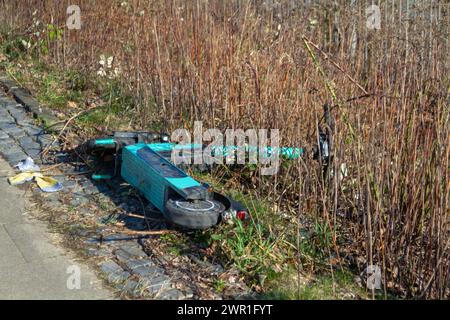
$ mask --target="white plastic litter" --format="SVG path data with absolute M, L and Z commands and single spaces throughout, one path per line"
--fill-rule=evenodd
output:
M 15 167 L 22 172 L 38 172 L 40 171 L 40 167 L 39 166 L 35 164 L 33 159 L 29 157 L 28 157 L 23 161 L 19 162 Z

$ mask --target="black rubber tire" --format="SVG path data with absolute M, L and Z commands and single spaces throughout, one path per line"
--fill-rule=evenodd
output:
M 166 210 L 165 214 L 167 219 L 175 224 L 186 228 L 193 229 L 206 229 L 214 226 L 218 223 L 222 213 L 226 210 L 225 205 L 221 202 L 215 199 L 207 200 L 211 203 L 214 204 L 214 208 L 203 211 L 187 210 L 179 206 L 179 203 L 187 202 L 185 200 L 178 198 L 173 199 L 169 199 L 166 204 Z

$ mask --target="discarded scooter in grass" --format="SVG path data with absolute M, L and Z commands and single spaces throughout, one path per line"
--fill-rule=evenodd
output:
M 84 148 L 87 153 L 101 158 L 112 157 L 113 168 L 108 172 L 100 172 L 93 174 L 92 179 L 109 179 L 117 175 L 121 175 L 125 181 L 142 192 L 145 197 L 154 206 L 161 211 L 165 218 L 177 225 L 190 229 L 204 229 L 212 227 L 225 218 L 234 217 L 240 220 L 245 220 L 249 218 L 249 211 L 241 204 L 226 196 L 213 191 L 210 186 L 197 181 L 171 162 L 171 155 L 173 151 L 182 148 L 193 150 L 197 148 L 204 149 L 203 145 L 171 143 L 168 135 L 148 132 L 115 132 L 111 135 L 103 138 L 89 140 L 84 144 Z M 320 129 L 318 145 L 314 150 L 314 158 L 320 158 L 322 164 L 327 164 L 329 156 L 330 131 Z M 278 152 L 288 159 L 295 159 L 304 154 L 303 148 L 280 148 Z M 219 152 L 229 153 L 237 147 L 229 147 Z M 325 118 L 329 117 L 329 111 L 327 107 Z
M 121 175 L 125 181 L 142 192 L 145 197 L 154 206 L 161 211 L 165 218 L 177 225 L 190 229 L 204 229 L 212 227 L 224 218 L 234 217 L 241 220 L 249 219 L 249 212 L 242 204 L 212 190 L 209 185 L 198 182 L 172 163 L 169 159 L 173 149 L 180 147 L 170 142 L 167 135 L 147 132 L 115 132 L 111 136 L 90 140 L 84 144 L 87 153 L 103 158 L 113 156 L 113 168 L 108 172 L 99 172 L 92 175 L 92 179 L 109 179 L 117 175 Z M 188 148 L 193 146 L 183 146 Z

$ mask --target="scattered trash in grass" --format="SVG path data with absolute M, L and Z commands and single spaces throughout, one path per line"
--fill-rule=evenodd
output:
M 15 167 L 19 169 L 21 173 L 7 179 L 11 185 L 18 185 L 26 183 L 34 180 L 40 189 L 44 192 L 56 192 L 62 189 L 62 185 L 55 179 L 51 177 L 45 176 L 40 172 L 40 167 L 34 163 L 32 158 L 29 157 L 23 161 L 19 162 Z

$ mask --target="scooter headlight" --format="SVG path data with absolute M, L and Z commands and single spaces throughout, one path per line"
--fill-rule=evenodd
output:
M 169 139 L 169 135 L 165 134 L 162 134 L 161 137 L 161 141 L 164 142 L 169 142 L 170 138 Z

